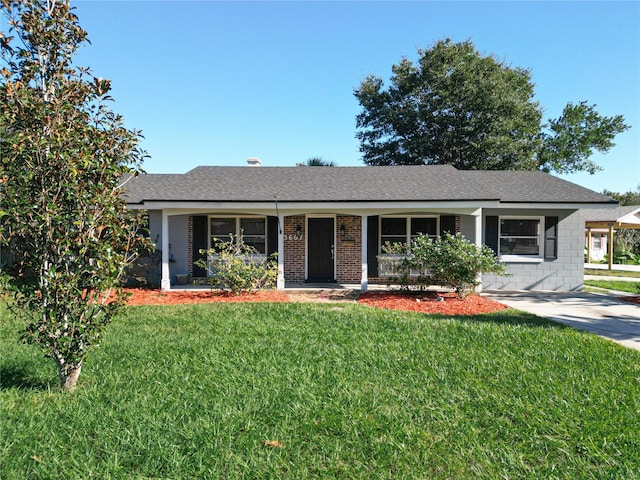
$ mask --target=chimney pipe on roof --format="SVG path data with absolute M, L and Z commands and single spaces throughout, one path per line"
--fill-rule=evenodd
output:
M 248 166 L 260 167 L 261 166 L 261 162 L 260 158 L 252 157 L 248 158 L 247 157 L 247 162 Z

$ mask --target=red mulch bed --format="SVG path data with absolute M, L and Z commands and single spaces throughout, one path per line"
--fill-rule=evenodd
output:
M 358 302 L 375 307 L 380 308 L 419 312 L 432 314 L 453 315 L 474 315 L 494 312 L 508 308 L 507 306 L 476 294 L 468 295 L 465 299 L 460 299 L 453 293 L 397 292 L 366 292 L 359 297 Z
M 640 296 L 625 296 L 621 297 L 617 297 L 617 299 L 623 301 L 640 305 Z
M 195 304 L 217 302 L 286 302 L 290 301 L 289 296 L 285 293 L 274 291 L 261 291 L 254 293 L 239 295 L 233 295 L 227 292 L 214 291 L 210 290 L 178 291 L 163 291 L 156 289 L 147 289 L 133 288 L 124 290 L 131 295 L 127 300 L 127 305 L 131 306 L 146 305 L 163 305 L 186 304 Z
M 493 312 L 509 308 L 502 304 L 475 294 L 462 299 L 457 298 L 455 294 L 450 293 L 410 292 L 388 291 L 390 292 L 367 292 L 359 296 L 358 302 L 372 307 L 446 315 L 473 315 Z M 130 295 L 126 302 L 128 306 L 149 305 L 195 304 L 217 302 L 286 302 L 295 301 L 296 296 L 291 296 L 285 293 L 277 291 L 261 291 L 253 293 L 238 295 L 233 295 L 227 292 L 204 290 L 180 291 L 163 291 L 156 289 L 137 289 L 125 289 Z

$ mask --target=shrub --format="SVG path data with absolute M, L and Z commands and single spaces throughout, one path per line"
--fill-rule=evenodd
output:
M 162 251 L 156 250 L 140 256 L 126 269 L 121 284 L 126 287 L 159 287 L 161 282 Z
M 386 242 L 381 248 L 385 255 L 378 256 L 379 267 L 387 279 L 387 285 L 395 284 L 399 285 L 402 290 L 408 290 L 413 286 L 417 286 L 421 289 L 431 284 L 429 280 L 428 272 L 420 272 L 416 271 L 415 259 L 410 255 L 406 244 L 402 243 L 396 243 Z
M 278 269 L 276 261 L 276 253 L 265 258 L 253 247 L 245 244 L 242 240 L 237 241 L 231 234 L 228 243 L 215 238 L 215 248 L 200 251 L 206 254 L 206 258 L 197 260 L 194 264 L 208 271 L 208 281 L 212 288 L 218 288 L 229 291 L 236 295 L 274 286 L 277 279 Z
M 412 239 L 411 246 L 408 251 L 403 244 L 387 244 L 382 248 L 385 253 L 396 256 L 394 260 L 394 266 L 397 270 L 401 284 L 408 285 L 411 275 L 415 279 L 415 283 L 421 286 L 440 284 L 453 288 L 459 297 L 463 297 L 479 283 L 477 278 L 480 273 L 493 273 L 501 275 L 507 275 L 505 267 L 490 248 L 485 245 L 479 247 L 465 239 L 463 235 L 459 233 L 453 235 L 447 233 L 433 240 L 425 235 L 421 235 Z M 382 262 L 389 261 L 388 257 L 381 257 Z M 398 256 L 405 252 L 403 258 Z

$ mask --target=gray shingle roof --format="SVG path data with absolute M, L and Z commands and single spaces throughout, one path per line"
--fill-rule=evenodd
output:
M 593 222 L 615 222 L 617 221 L 626 215 L 640 210 L 640 205 L 634 205 L 630 206 L 620 206 L 613 209 L 580 209 L 579 213 L 586 221 Z
M 460 171 L 450 166 L 338 167 L 227 167 L 201 166 L 183 174 L 143 174 L 126 184 L 126 198 L 129 203 L 142 203 L 150 201 L 221 201 L 272 202 L 275 196 L 283 202 L 424 201 L 472 201 L 495 200 L 504 202 L 545 203 L 612 203 L 608 197 L 539 171 Z

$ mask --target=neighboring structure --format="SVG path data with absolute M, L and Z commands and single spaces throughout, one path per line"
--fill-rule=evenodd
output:
M 436 236 L 445 231 L 462 233 L 472 242 L 490 245 L 508 265 L 509 277 L 484 275 L 482 288 L 524 290 L 580 290 L 583 282 L 583 219 L 574 214 L 579 208 L 613 208 L 618 204 L 608 197 L 539 171 L 461 171 L 449 166 L 398 166 L 394 167 L 198 167 L 184 174 L 144 174 L 126 183 L 126 199 L 130 209 L 148 209 L 151 237 L 162 251 L 162 289 L 169 289 L 177 276 L 187 276 L 192 280 L 207 274 L 194 264 L 214 238 L 228 238 L 229 233 L 240 235 L 264 255 L 277 252 L 279 269 L 278 289 L 306 282 L 358 283 L 363 291 L 372 283 L 386 283 L 385 273 L 376 259 L 384 242 L 410 242 L 412 237 L 420 233 Z
M 581 209 L 579 213 L 584 219 L 585 223 L 585 236 L 586 262 L 601 261 L 605 259 L 605 255 L 608 255 L 609 269 L 611 269 L 613 257 L 613 239 L 616 230 L 625 229 L 640 229 L 640 205 L 633 206 L 619 206 L 614 209 Z

